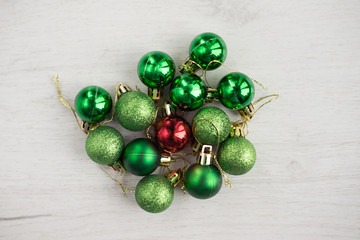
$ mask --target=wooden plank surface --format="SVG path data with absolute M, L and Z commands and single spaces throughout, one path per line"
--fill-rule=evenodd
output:
M 280 1 L 244 0 L 184 1 L 93 1 L 20 1 L 1 0 L 0 5 L 0 121 L 0 239 L 128 239 L 360 239 L 360 97 L 360 2 L 356 0 Z M 178 66 L 187 56 L 189 45 L 193 37 L 204 31 L 215 32 L 223 37 L 228 47 L 227 65 L 237 69 L 258 80 L 269 88 L 265 91 L 257 88 L 256 98 L 275 92 L 281 95 L 279 100 L 263 108 L 250 124 L 249 138 L 257 149 L 257 163 L 252 171 L 241 177 L 229 176 L 235 188 L 223 188 L 214 199 L 202 201 L 176 190 L 174 203 L 165 213 L 149 214 L 138 208 L 132 193 L 125 199 L 120 189 L 87 157 L 84 147 L 85 137 L 77 127 L 72 115 L 58 100 L 50 75 L 59 74 L 64 98 L 72 102 L 80 89 L 86 86 L 96 84 L 112 92 L 119 81 L 147 90 L 138 79 L 136 69 L 139 58 L 148 51 L 161 50 L 172 56 Z M 226 68 L 209 73 L 209 81 L 213 86 L 226 72 Z M 126 142 L 142 134 L 126 131 L 116 123 L 110 123 L 124 134 Z M 123 183 L 133 188 L 140 178 L 127 174 Z M 233 120 L 237 117 L 232 111 L 227 111 Z

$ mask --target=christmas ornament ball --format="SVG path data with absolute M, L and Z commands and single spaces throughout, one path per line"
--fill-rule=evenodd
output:
M 191 139 L 192 136 L 190 127 L 186 120 L 180 117 L 175 115 L 171 115 L 164 118 L 160 120 L 157 124 L 155 129 L 156 141 L 161 148 L 170 152 L 177 152 L 182 150 Z
M 96 86 L 89 86 L 82 89 L 77 95 L 75 99 L 75 109 L 80 118 L 85 121 L 91 123 L 100 122 L 104 120 L 108 116 L 111 111 L 112 107 L 112 102 L 111 95 L 104 89 L 100 87 Z
M 171 82 L 174 77 L 175 73 L 175 66 L 174 62 L 169 55 L 163 52 L 159 51 L 153 51 L 144 55 L 140 60 L 138 64 L 137 72 L 140 79 L 143 83 L 149 87 L 154 88 L 162 88 Z
M 160 154 L 158 149 L 155 144 L 151 141 L 147 139 L 143 138 L 137 138 L 127 144 L 125 148 L 122 156 L 122 160 L 126 170 L 130 172 L 135 175 L 144 176 L 152 173 L 157 168 L 160 161 Z
M 184 74 L 175 78 L 170 87 L 170 99 L 176 106 L 182 110 L 187 111 L 195 110 L 199 108 L 204 104 L 207 93 L 207 88 L 204 83 L 202 79 L 198 76 L 193 74 Z
M 254 86 L 252 81 L 249 77 L 242 73 L 236 72 L 232 72 L 223 77 L 218 84 L 217 88 L 219 101 L 226 107 L 231 109 L 238 110 L 250 104 L 254 96 L 255 92 Z
M 116 110 L 115 115 L 119 123 L 125 128 L 132 131 L 140 131 L 144 130 L 151 125 L 153 121 L 155 116 L 156 108 L 153 102 L 150 97 L 143 93 L 138 91 L 131 91 L 127 92 L 120 96 L 116 104 Z
M 194 117 L 192 122 L 193 126 L 193 134 L 196 139 L 202 144 L 206 144 L 213 145 L 218 144 L 218 140 L 220 140 L 219 144 L 227 138 L 230 133 L 231 129 L 231 124 L 229 118 L 225 112 L 219 108 L 215 107 L 204 107 L 197 112 Z M 218 136 L 218 130 L 220 134 L 220 139 Z
M 138 204 L 142 209 L 148 212 L 153 213 L 159 213 L 167 209 L 171 204 L 173 200 L 174 196 L 174 188 L 168 179 L 162 176 L 158 175 L 150 175 L 145 177 L 140 180 L 136 187 L 135 193 L 135 197 Z
M 124 141 L 122 136 L 120 132 L 114 128 L 107 126 L 101 126 L 90 132 L 86 140 L 85 146 L 88 156 L 95 162 L 99 164 L 111 165 L 118 161 L 120 157 L 124 147 Z
M 217 62 L 213 62 L 208 66 L 209 62 L 216 60 L 222 63 L 225 61 L 227 54 L 227 48 L 225 43 L 223 39 L 219 36 L 213 33 L 206 32 L 198 35 L 193 40 L 190 45 L 189 52 L 190 58 L 196 62 L 205 70 L 208 65 L 207 71 L 208 70 L 212 70 L 218 68 L 221 64 Z
M 251 142 L 246 139 L 242 137 L 232 137 L 223 142 L 220 147 L 218 153 L 218 160 L 220 165 L 223 170 L 229 174 L 234 175 L 241 175 L 246 173 L 251 170 L 255 163 L 256 159 L 256 152 L 254 147 Z
M 196 198 L 203 199 L 207 199 L 212 197 L 216 195 L 220 191 L 222 184 L 222 177 L 220 172 L 215 166 L 211 165 L 206 165 L 194 164 L 188 168 L 185 174 L 184 180 L 186 189 L 189 194 Z

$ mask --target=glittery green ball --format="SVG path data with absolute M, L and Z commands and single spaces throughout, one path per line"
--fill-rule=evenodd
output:
M 255 163 L 256 157 L 256 152 L 254 146 L 246 139 L 242 137 L 233 137 L 228 139 L 223 143 L 221 145 L 218 152 L 218 160 L 220 165 L 224 171 L 230 174 L 235 175 L 241 175 L 246 173 L 251 170 Z
M 223 77 L 219 82 L 217 88 L 219 101 L 226 107 L 231 109 L 238 110 L 250 104 L 255 95 L 255 91 L 254 86 L 252 81 L 249 77 L 242 73 L 236 72 L 232 72 Z
M 151 141 L 147 139 L 143 138 L 137 138 L 128 143 L 125 148 L 123 153 L 122 160 L 126 169 L 133 174 L 140 176 L 148 175 L 155 171 L 158 166 L 160 162 L 160 154 L 158 149 L 156 145 Z
M 197 62 L 204 70 L 208 65 L 207 71 L 208 70 L 212 70 L 218 68 L 222 64 L 214 62 L 208 66 L 209 62 L 216 60 L 223 63 L 225 61 L 227 53 L 227 48 L 225 43 L 223 39 L 219 36 L 213 33 L 206 32 L 198 35 L 193 40 L 190 45 L 189 51 L 191 59 Z
M 214 145 L 218 144 L 218 140 L 221 142 L 227 138 L 230 133 L 231 129 L 231 125 L 230 120 L 226 113 L 222 110 L 216 107 L 204 107 L 197 112 L 194 117 L 192 122 L 193 126 L 193 134 L 198 141 L 203 144 L 207 144 Z M 220 138 L 218 138 L 218 130 L 220 134 Z
M 151 125 L 153 121 L 155 116 L 156 108 L 154 104 L 150 97 L 143 93 L 138 91 L 131 91 L 121 95 L 116 104 L 116 111 L 115 115 L 119 123 L 125 128 L 132 131 L 140 131 L 144 130 Z
M 124 141 L 122 136 L 120 132 L 114 128 L 107 126 L 101 126 L 90 132 L 87 138 L 85 143 L 86 151 L 89 157 L 95 162 L 101 164 L 107 165 L 111 165 L 115 163 L 120 157 L 122 153 L 124 146 Z
M 222 184 L 222 177 L 220 172 L 215 166 L 211 165 L 206 165 L 194 164 L 188 168 L 185 174 L 184 180 L 186 189 L 189 194 L 196 198 L 203 199 L 207 199 L 212 197 L 216 195 L 220 191 Z
M 175 65 L 173 61 L 170 56 L 163 52 L 159 51 L 153 51 L 144 55 L 140 60 L 138 64 L 138 68 L 137 69 L 139 78 L 143 83 L 149 87 L 154 88 L 162 88 L 171 82 L 174 77 L 175 73 Z
M 90 87 L 83 88 L 77 95 L 75 99 L 75 108 L 77 113 L 80 117 L 83 120 L 90 123 L 100 122 L 104 120 L 108 116 L 111 111 L 112 107 L 112 100 L 110 94 L 104 89 L 100 87 L 96 86 L 88 86 Z
M 136 187 L 135 193 L 135 197 L 138 204 L 141 208 L 148 212 L 153 213 L 158 213 L 163 211 L 170 207 L 174 197 L 174 188 L 168 179 L 162 176 L 158 175 L 150 175 L 145 177 L 140 180 Z

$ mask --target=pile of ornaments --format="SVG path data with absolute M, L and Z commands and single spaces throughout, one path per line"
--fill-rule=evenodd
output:
M 139 206 L 146 211 L 156 213 L 166 210 L 172 203 L 174 196 L 174 188 L 181 182 L 188 193 L 195 198 L 206 199 L 213 197 L 220 191 L 225 173 L 233 175 L 243 175 L 253 167 L 256 157 L 255 147 L 244 137 L 242 124 L 231 123 L 227 114 L 220 108 L 212 106 L 202 107 L 209 102 L 219 101 L 224 107 L 238 111 L 246 119 L 251 118 L 253 111 L 252 101 L 254 96 L 254 84 L 248 76 L 239 72 L 232 72 L 221 78 L 216 89 L 210 88 L 199 73 L 219 68 L 225 60 L 227 53 L 226 45 L 222 38 L 213 33 L 202 33 L 194 38 L 190 45 L 189 52 L 189 57 L 180 67 L 181 75 L 175 77 L 175 64 L 171 57 L 164 52 L 156 51 L 147 53 L 140 59 L 137 70 L 139 78 L 148 88 L 148 94 L 137 91 L 132 91 L 130 87 L 124 84 L 119 84 L 116 90 L 116 97 L 114 105 L 110 94 L 103 88 L 96 86 L 90 86 L 83 89 L 77 94 L 75 101 L 75 111 L 82 120 L 82 129 L 87 134 L 86 145 L 86 151 L 90 159 L 99 164 L 110 166 L 114 169 L 143 177 L 136 186 L 135 197 Z M 133 140 L 126 145 L 121 133 L 114 128 L 101 124 L 112 113 L 112 118 L 116 118 L 122 127 L 131 131 L 144 131 L 144 138 L 138 138 Z M 175 159 L 179 151 L 183 151 L 187 146 L 196 158 L 196 162 L 187 168 L 172 170 L 168 167 Z M 198 110 L 194 117 L 191 125 L 182 117 L 178 115 L 179 111 L 187 112 Z M 160 166 L 166 167 L 170 170 L 166 174 L 150 175 Z M 166 102 L 163 92 L 164 87 L 170 84 L 169 97 Z M 151 127 L 155 128 L 153 136 L 148 132 Z M 217 147 L 217 151 L 212 150 Z

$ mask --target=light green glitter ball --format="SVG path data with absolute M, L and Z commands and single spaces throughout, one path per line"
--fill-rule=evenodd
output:
M 174 196 L 174 188 L 168 179 L 160 175 L 150 175 L 145 177 L 140 180 L 136 187 L 135 193 L 135 197 L 138 204 L 141 208 L 148 212 L 153 213 L 158 213 L 163 211 L 167 209 L 171 204 L 173 200 Z
M 122 136 L 120 132 L 114 128 L 106 126 L 101 126 L 90 132 L 87 138 L 85 143 L 86 151 L 89 157 L 95 162 L 101 164 L 107 165 L 111 165 L 118 161 L 121 155 L 124 148 L 124 141 Z
M 232 175 L 241 175 L 246 173 L 251 170 L 255 163 L 256 159 L 256 152 L 254 146 L 246 139 L 242 137 L 233 137 L 228 139 L 223 143 L 221 145 L 218 152 L 218 160 L 220 165 L 224 171 Z
M 140 131 L 144 130 L 151 125 L 153 121 L 155 116 L 156 108 L 153 102 L 150 97 L 143 93 L 138 91 L 130 91 L 121 96 L 118 100 L 116 104 L 116 111 L 115 115 L 119 123 L 125 128 L 132 131 Z
M 230 120 L 226 113 L 222 110 L 216 107 L 204 107 L 197 112 L 194 117 L 192 122 L 193 126 L 193 134 L 198 141 L 202 144 L 207 144 L 214 145 L 218 144 L 218 129 L 220 134 L 220 143 L 226 139 L 230 133 L 231 129 L 231 125 Z

